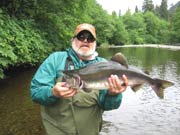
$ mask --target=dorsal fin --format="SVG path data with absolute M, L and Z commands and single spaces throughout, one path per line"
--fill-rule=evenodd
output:
M 128 65 L 126 57 L 121 53 L 119 52 L 120 53 L 116 53 L 111 59 L 111 60 L 119 63 L 127 68 L 128 68 Z

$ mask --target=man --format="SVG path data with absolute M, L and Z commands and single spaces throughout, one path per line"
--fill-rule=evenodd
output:
M 63 82 L 62 74 L 62 70 L 74 69 L 78 69 L 87 65 L 100 61 L 105 61 L 105 59 L 97 56 L 96 47 L 96 34 L 94 26 L 90 24 L 79 24 L 74 32 L 74 36 L 72 39 L 72 47 L 62 52 L 56 52 L 50 55 L 41 65 L 34 76 L 31 82 L 31 94 L 32 100 L 40 104 L 41 104 L 41 113 L 44 126 L 48 135 L 98 135 L 100 131 L 102 123 L 102 115 L 103 111 L 109 110 L 116 109 L 120 106 L 122 98 L 122 92 L 125 91 L 128 85 L 128 81 L 125 75 L 122 76 L 125 85 L 121 86 L 122 83 L 115 74 L 109 77 L 109 83 L 110 89 L 97 91 L 98 90 L 92 90 L 92 92 L 88 93 L 82 90 L 71 89 L 71 88 L 67 86 L 66 82 Z

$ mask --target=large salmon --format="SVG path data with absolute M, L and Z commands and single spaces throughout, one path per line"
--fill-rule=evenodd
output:
M 146 74 L 140 70 L 134 67 L 130 66 L 127 65 L 125 58 L 121 53 L 117 53 L 117 54 L 113 56 L 111 60 L 103 62 L 99 62 L 92 64 L 89 65 L 83 68 L 76 70 L 65 70 L 63 71 L 64 77 L 65 80 L 70 87 L 78 89 L 82 89 L 86 91 L 108 89 L 109 87 L 108 83 L 108 79 L 113 73 L 113 75 L 117 75 L 122 82 L 121 78 L 123 74 L 127 76 L 128 80 L 128 84 L 132 89 L 132 90 L 136 92 L 144 83 L 146 83 L 150 85 L 157 95 L 158 97 L 163 98 L 164 96 L 164 89 L 168 87 L 173 85 L 173 83 L 169 81 L 157 78 L 153 78 Z

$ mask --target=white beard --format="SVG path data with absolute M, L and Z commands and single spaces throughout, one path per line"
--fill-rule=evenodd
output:
M 72 42 L 72 46 L 73 50 L 77 53 L 78 56 L 83 57 L 89 59 L 93 59 L 98 55 L 96 51 L 95 52 L 96 48 L 97 47 L 94 47 L 90 50 L 86 52 L 80 50 L 82 49 L 78 48 L 77 48 L 74 42 Z

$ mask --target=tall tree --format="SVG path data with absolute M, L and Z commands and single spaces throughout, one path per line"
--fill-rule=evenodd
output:
M 171 42 L 176 43 L 180 43 L 180 7 L 179 5 L 176 11 L 176 12 L 172 18 L 171 23 L 171 25 L 172 29 L 171 27 L 172 31 Z
M 150 11 L 146 12 L 144 15 L 144 18 L 146 26 L 146 42 L 149 43 L 158 43 L 158 39 L 157 39 L 159 27 L 159 18 L 152 12 L 148 12 Z
M 152 0 L 144 0 L 143 2 L 142 11 L 145 12 L 149 11 L 154 12 L 154 5 Z
M 120 18 L 121 14 L 121 9 L 119 9 L 119 13 L 118 15 Z
M 160 17 L 160 6 L 156 5 L 155 8 L 155 14 Z
M 112 36 L 108 39 L 110 40 L 108 40 L 110 44 L 119 45 L 123 45 L 128 43 L 128 33 L 125 28 L 125 24 L 124 26 L 122 18 L 118 17 L 114 15 L 112 15 L 112 24 L 114 29 L 112 29 Z
M 166 19 L 164 20 L 168 20 L 168 13 L 167 4 L 167 0 L 162 0 L 160 7 L 160 12 L 159 10 L 160 14 L 159 12 L 161 18 Z
M 130 43 L 135 44 L 140 44 L 144 43 L 144 37 L 146 29 L 146 27 L 144 21 L 143 14 L 139 12 L 140 13 L 134 13 L 132 16 L 130 13 L 126 13 L 123 17 L 123 21 L 125 25 L 127 31 L 129 35 L 129 37 Z
M 136 4 L 135 11 L 137 14 L 139 11 L 137 6 Z

